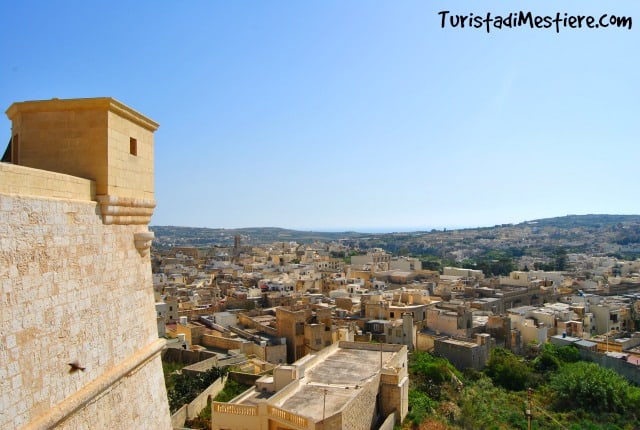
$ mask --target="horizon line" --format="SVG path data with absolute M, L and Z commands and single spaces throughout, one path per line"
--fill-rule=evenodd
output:
M 359 233 L 363 234 L 398 233 L 426 232 L 437 231 L 489 228 L 503 226 L 516 225 L 557 218 L 563 218 L 571 216 L 640 216 L 640 214 L 567 214 L 567 215 L 534 219 L 530 219 L 517 222 L 513 222 L 495 223 L 490 225 L 462 226 L 438 226 L 392 227 L 354 227 L 328 228 L 290 227 L 264 226 L 232 227 L 189 226 L 173 225 L 149 225 L 150 228 L 157 227 L 201 228 L 203 229 L 220 230 L 266 229 L 273 229 L 290 230 L 304 232 L 331 233 Z

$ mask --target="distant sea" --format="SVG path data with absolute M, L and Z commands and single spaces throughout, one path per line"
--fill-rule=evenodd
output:
M 404 233 L 424 231 L 428 232 L 435 229 L 441 231 L 445 229 L 450 230 L 469 228 L 468 226 L 461 226 L 433 227 L 374 227 L 370 228 L 360 227 L 330 228 L 314 228 L 310 229 L 304 228 L 295 229 L 295 230 L 321 232 L 346 232 L 369 233 L 383 234 L 384 233 Z

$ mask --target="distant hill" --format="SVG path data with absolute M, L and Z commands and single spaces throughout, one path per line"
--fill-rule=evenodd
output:
M 236 235 L 240 235 L 243 246 L 264 243 L 293 241 L 300 243 L 346 240 L 351 244 L 362 248 L 379 247 L 393 253 L 399 252 L 420 255 L 446 255 L 454 251 L 466 255 L 472 255 L 494 249 L 508 249 L 517 252 L 526 248 L 527 254 L 536 249 L 548 250 L 562 246 L 572 252 L 586 252 L 596 254 L 616 254 L 633 255 L 640 254 L 640 215 L 569 215 L 560 217 L 532 220 L 516 224 L 504 224 L 491 227 L 395 233 L 372 233 L 304 231 L 272 227 L 262 227 L 231 229 L 221 229 L 166 226 L 153 226 L 149 228 L 157 235 L 153 245 L 157 248 L 167 248 L 175 246 L 232 246 Z
M 275 242 L 285 242 L 294 241 L 298 243 L 312 243 L 316 241 L 332 241 L 340 239 L 349 239 L 366 237 L 368 234 L 353 232 L 331 232 L 303 231 L 272 227 L 256 227 L 232 229 L 199 228 L 189 227 L 166 226 L 151 226 L 150 229 L 156 234 L 155 245 L 160 247 L 173 246 L 213 246 L 217 245 L 226 246 L 234 245 L 234 236 L 240 235 L 242 244 L 257 244 Z
M 560 228 L 574 228 L 578 227 L 599 228 L 607 226 L 613 226 L 619 223 L 627 224 L 630 223 L 640 223 L 640 215 L 614 215 L 592 214 L 585 215 L 567 215 L 567 216 L 542 219 L 526 222 L 517 225 L 536 223 L 539 226 L 546 226 Z

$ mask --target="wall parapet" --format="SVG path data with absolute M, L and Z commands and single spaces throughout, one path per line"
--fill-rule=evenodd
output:
M 212 402 L 212 409 L 214 413 L 239 415 L 248 416 L 258 416 L 258 407 L 251 405 L 244 405 L 216 402 Z
M 129 198 L 110 195 L 96 195 L 96 183 L 92 180 L 66 174 L 13 164 L 0 162 L 0 193 L 27 196 L 70 200 L 91 201 L 98 201 L 104 225 L 149 225 L 156 203 L 154 199 L 145 199 Z M 148 249 L 147 241 L 150 245 L 152 233 L 146 232 L 145 234 L 136 238 L 136 247 Z
M 308 419 L 300 415 L 281 409 L 277 407 L 268 405 L 267 409 L 270 416 L 284 421 L 288 423 L 299 427 L 306 428 L 308 425 Z
M 91 201 L 96 199 L 96 188 L 95 181 L 65 174 L 7 163 L 0 163 L 0 193 L 32 196 L 49 198 Z

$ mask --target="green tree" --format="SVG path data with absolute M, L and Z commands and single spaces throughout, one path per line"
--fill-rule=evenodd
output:
M 500 253 L 498 258 L 483 258 L 476 260 L 465 260 L 462 265 L 464 268 L 480 270 L 486 275 L 491 276 L 506 276 L 512 271 L 516 269 L 516 267 L 512 259 L 501 254 Z
M 579 349 L 573 345 L 564 346 L 560 347 L 550 343 L 546 343 L 544 346 L 544 350 L 543 353 L 547 353 L 555 357 L 559 360 L 564 363 L 571 363 L 576 362 L 581 360 Z
M 492 379 L 494 383 L 503 387 L 509 390 L 516 391 L 522 390 L 526 388 L 529 382 L 531 371 L 528 366 L 512 353 L 506 349 L 500 348 L 496 348 L 491 352 L 491 356 L 485 370 L 488 376 Z
M 555 355 L 546 349 L 534 360 L 533 364 L 536 371 L 544 373 L 549 372 L 556 371 L 560 367 L 561 363 L 559 358 Z
M 554 265 L 555 270 L 562 271 L 566 269 L 567 267 L 567 253 L 566 249 L 562 248 L 558 248 L 554 253 L 554 255 L 555 267 Z
M 425 270 L 437 271 L 439 272 L 442 270 L 442 266 L 439 260 L 422 260 L 422 268 Z

